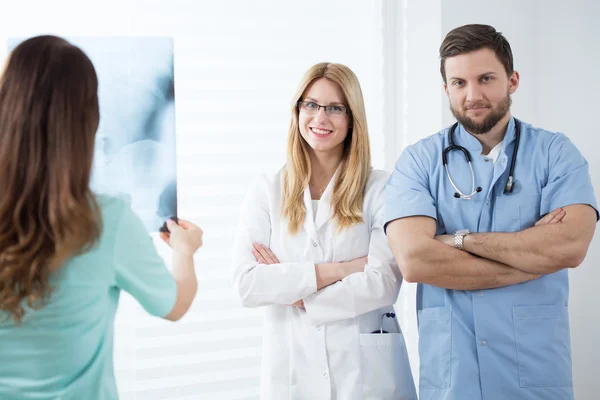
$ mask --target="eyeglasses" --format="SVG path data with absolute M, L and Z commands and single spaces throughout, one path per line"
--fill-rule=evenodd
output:
M 319 112 L 320 108 L 324 108 L 326 115 L 336 117 L 345 115 L 350 114 L 350 110 L 347 107 L 339 105 L 330 105 L 324 106 L 311 101 L 305 101 L 299 100 L 297 104 L 299 109 L 308 114 L 316 114 Z

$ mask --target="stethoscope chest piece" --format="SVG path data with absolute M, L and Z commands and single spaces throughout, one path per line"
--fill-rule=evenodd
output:
M 396 314 L 393 312 L 389 312 L 382 314 L 380 324 L 380 329 L 372 332 L 374 334 L 386 334 L 390 332 L 386 331 L 383 329 L 384 321 L 385 318 L 392 318 L 392 319 L 396 317 Z

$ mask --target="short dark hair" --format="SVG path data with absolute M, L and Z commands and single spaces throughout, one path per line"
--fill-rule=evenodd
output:
M 454 29 L 447 34 L 439 49 L 440 59 L 440 70 L 444 83 L 446 83 L 445 62 L 447 58 L 479 50 L 483 48 L 488 48 L 493 50 L 498 60 L 503 64 L 508 77 L 514 72 L 513 63 L 513 57 L 510 45 L 506 38 L 492 26 L 477 24 L 469 24 Z

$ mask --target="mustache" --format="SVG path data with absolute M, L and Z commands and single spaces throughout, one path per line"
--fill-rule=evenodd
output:
M 483 102 L 478 102 L 476 103 L 470 103 L 469 105 L 465 106 L 465 109 L 470 110 L 468 109 L 481 108 L 489 108 L 491 104 Z

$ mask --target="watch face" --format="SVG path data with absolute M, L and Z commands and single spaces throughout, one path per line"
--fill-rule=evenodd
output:
M 472 232 L 468 229 L 460 229 L 462 230 L 457 230 L 455 233 L 455 234 L 462 235 L 470 234 Z

